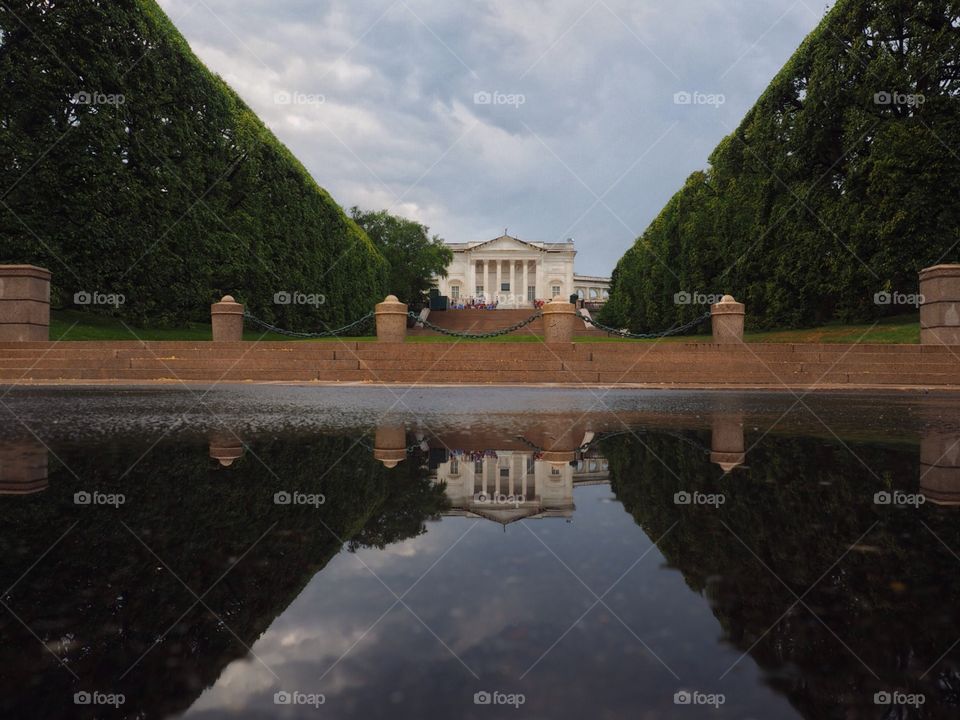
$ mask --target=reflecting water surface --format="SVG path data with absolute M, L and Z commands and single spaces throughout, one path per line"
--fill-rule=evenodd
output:
M 414 389 L 404 390 L 247 387 L 209 389 L 13 389 L 0 404 L 0 602 L 0 716 L 14 718 L 313 718 L 934 718 L 960 716 L 960 608 L 960 397 L 737 394 Z

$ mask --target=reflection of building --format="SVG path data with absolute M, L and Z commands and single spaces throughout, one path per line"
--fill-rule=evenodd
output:
M 468 302 L 472 299 L 498 303 L 498 309 L 530 307 L 534 300 L 548 300 L 555 297 L 567 298 L 576 291 L 587 302 L 603 303 L 609 295 L 610 279 L 603 277 L 581 276 L 574 274 L 574 259 L 576 251 L 572 240 L 562 243 L 529 242 L 505 235 L 485 242 L 447 243 L 453 253 L 453 260 L 447 269 L 447 277 L 438 279 L 440 294 L 448 297 L 451 303 Z
M 543 459 L 542 452 L 507 450 L 458 453 L 443 453 L 448 457 L 437 463 L 433 481 L 446 484 L 446 493 L 453 509 L 448 514 L 485 518 L 506 524 L 521 519 L 553 517 L 571 518 L 574 509 L 573 490 L 577 485 L 605 483 L 609 481 L 607 460 L 600 457 L 583 458 L 574 462 L 554 462 Z

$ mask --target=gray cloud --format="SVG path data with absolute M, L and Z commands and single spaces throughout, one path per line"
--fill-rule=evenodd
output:
M 419 220 L 450 241 L 488 240 L 509 226 L 511 233 L 530 240 L 578 240 L 578 272 L 606 274 L 692 171 L 704 167 L 710 150 L 733 128 L 827 8 L 809 0 L 675 0 L 669 4 L 650 0 L 480 0 L 466 4 L 424 0 L 364 2 L 337 0 L 159 0 L 201 59 L 233 86 L 341 205 L 386 209 Z M 725 95 L 724 105 L 675 105 L 674 94 L 683 91 Z M 475 94 L 501 92 L 503 103 L 475 104 Z M 277 93 L 291 93 L 292 103 L 277 104 Z

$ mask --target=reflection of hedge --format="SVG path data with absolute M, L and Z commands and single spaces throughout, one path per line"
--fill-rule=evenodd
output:
M 0 192 L 10 211 L 0 205 L 0 262 L 30 262 L 51 268 L 60 300 L 69 302 L 77 290 L 125 294 L 128 303 L 120 310 L 125 317 L 175 321 L 208 319 L 208 303 L 226 293 L 237 295 L 258 315 L 292 327 L 318 327 L 318 319 L 339 326 L 366 313 L 383 295 L 385 263 L 370 241 L 245 104 L 221 79 L 205 68 L 153 0 L 126 0 L 106 3 L 7 3 L 14 12 L 0 12 Z M 326 295 L 326 304 L 317 309 L 273 305 L 273 294 L 284 290 Z M 82 92 L 124 96 L 123 104 L 82 104 L 73 97 Z
M 239 558 L 244 557 L 204 599 L 247 646 L 252 644 L 347 541 L 359 547 L 368 536 L 383 546 L 423 531 L 423 521 L 443 509 L 444 496 L 412 462 L 388 472 L 352 437 L 254 443 L 253 448 L 262 463 L 249 453 L 225 471 L 207 457 L 207 445 L 162 443 L 145 456 L 121 484 L 116 481 L 146 448 L 141 444 L 119 445 L 104 452 L 56 450 L 80 481 L 63 467 L 52 467 L 49 489 L 33 497 L 0 499 L 6 526 L 0 538 L 0 586 L 7 587 L 75 521 L 79 524 L 4 600 L 52 648 L 61 637 L 74 638 L 63 656 L 82 681 L 77 687 L 35 639 L 8 616 L 0 623 L 3 653 L 0 664 L 5 689 L 0 711 L 4 717 L 73 718 L 72 693 L 79 688 L 124 691 L 127 713 L 143 710 L 149 718 L 183 711 L 228 663 L 247 654 L 246 647 L 201 606 L 188 613 L 122 682 L 117 679 L 195 600 L 120 523 L 124 522 L 195 592 L 201 596 Z M 81 488 L 126 494 L 123 509 L 74 506 L 72 494 Z M 326 502 L 318 508 L 274 505 L 273 494 L 281 490 L 324 494 Z
M 873 296 L 882 290 L 916 293 L 921 267 L 960 259 L 960 155 L 960 38 L 955 1 L 840 0 L 806 39 L 734 131 L 711 153 L 708 170 L 693 173 L 619 262 L 614 272 L 611 297 L 600 320 L 636 330 L 663 328 L 699 316 L 703 306 L 674 304 L 675 292 L 731 293 L 748 306 L 748 320 L 760 327 L 809 324 L 834 319 L 863 319 L 906 308 L 877 307 Z M 925 96 L 921 106 L 877 104 L 874 96 L 882 91 Z
M 960 532 L 955 513 L 927 506 L 916 512 L 873 506 L 873 494 L 881 488 L 872 474 L 843 446 L 818 440 L 771 439 L 749 453 L 749 467 L 722 478 L 721 470 L 674 437 L 646 435 L 646 447 L 625 437 L 605 441 L 600 451 L 609 459 L 614 492 L 652 540 L 664 536 L 659 547 L 671 565 L 679 569 L 690 588 L 707 596 L 727 638 L 772 674 L 770 682 L 810 718 L 850 717 L 846 708 L 857 705 L 866 717 L 873 717 L 872 693 L 884 689 L 914 687 L 925 693 L 929 703 L 956 704 L 959 698 L 937 683 L 944 663 L 923 680 L 919 678 L 955 641 L 960 617 L 948 600 L 960 591 L 960 565 L 920 523 L 921 518 L 950 546 L 960 551 Z M 853 446 L 853 450 L 892 485 L 905 492 L 917 492 L 918 453 L 871 446 Z M 881 677 L 880 683 L 804 607 L 777 621 L 796 599 L 750 550 L 799 596 L 818 583 L 804 601 Z M 725 494 L 726 502 L 719 510 L 674 504 L 674 493 L 682 490 Z M 879 524 L 839 564 L 833 564 L 875 521 Z M 944 662 L 956 665 L 960 652 L 954 650 Z M 960 675 L 948 674 L 954 687 Z

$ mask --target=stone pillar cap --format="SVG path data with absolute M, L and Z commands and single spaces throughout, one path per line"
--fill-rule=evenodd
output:
M 222 303 L 232 303 L 236 302 L 233 296 L 229 295 L 224 295 L 220 301 Z
M 24 276 L 37 277 L 43 279 L 50 279 L 52 275 L 50 271 L 44 268 L 32 265 L 26 264 L 6 265 L 0 264 L 0 275 L 7 276 Z
M 940 275 L 955 275 L 960 274 L 960 264 L 941 264 L 922 269 L 920 272 L 920 276 L 921 280 Z
M 728 304 L 737 302 L 733 296 L 728 294 L 724 294 L 720 301 L 721 304 Z

